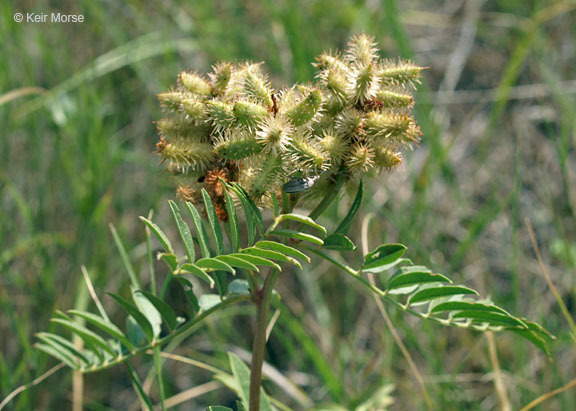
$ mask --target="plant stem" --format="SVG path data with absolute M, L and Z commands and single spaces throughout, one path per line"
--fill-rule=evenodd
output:
M 256 305 L 257 312 L 252 352 L 250 381 L 249 411 L 260 411 L 260 399 L 262 375 L 262 367 L 264 359 L 266 343 L 266 331 L 270 308 L 270 302 L 274 285 L 279 274 L 278 270 L 272 269 L 267 275 L 261 289 L 257 290 L 253 293 L 254 301 Z
M 348 173 L 341 169 L 336 172 L 336 178 L 330 186 L 328 191 L 324 197 L 316 207 L 312 211 L 309 215 L 309 217 L 315 220 L 320 216 L 338 195 L 343 185 L 349 177 Z
M 256 306 L 257 311 L 252 352 L 250 384 L 249 411 L 260 411 L 260 400 L 262 376 L 262 367 L 264 359 L 266 343 L 266 335 L 272 292 L 279 273 L 280 272 L 272 268 L 268 273 L 261 289 L 257 289 L 252 293 L 253 301 Z M 314 219 L 321 215 L 338 195 L 340 190 L 350 176 L 342 169 L 335 173 L 336 178 L 333 181 L 324 197 L 309 216 Z M 296 203 L 291 198 L 283 192 L 283 213 L 290 212 Z

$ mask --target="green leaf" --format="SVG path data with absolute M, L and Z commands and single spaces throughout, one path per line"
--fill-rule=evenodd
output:
M 259 272 L 259 268 L 255 265 L 243 258 L 241 258 L 236 255 L 222 255 L 215 258 L 220 260 L 230 265 L 230 266 L 254 271 Z
M 234 279 L 229 285 L 229 294 L 234 294 L 249 295 L 250 293 L 250 286 L 247 280 L 243 279 Z
M 262 249 L 255 247 L 250 247 L 241 250 L 241 253 L 249 254 L 252 255 L 272 260 L 276 260 L 290 263 L 295 265 L 302 269 L 302 267 L 298 261 L 291 257 L 285 255 L 276 251 Z
M 254 242 L 255 236 L 256 218 L 253 210 L 249 203 L 249 199 L 239 190 L 235 186 L 227 184 L 226 187 L 236 195 L 236 196 L 241 202 L 246 220 L 247 231 L 248 235 L 248 243 L 251 244 Z
M 156 309 L 160 314 L 162 318 L 171 330 L 177 328 L 178 324 L 177 316 L 173 309 L 165 302 L 149 292 L 143 290 L 139 290 L 136 292 L 145 296 L 148 300 Z
M 327 249 L 342 251 L 353 251 L 357 249 L 356 245 L 345 235 L 341 233 L 335 233 L 328 236 L 324 241 L 323 247 Z
M 132 316 L 127 316 L 125 320 L 126 326 L 126 334 L 131 344 L 135 346 L 139 346 L 145 343 L 147 339 L 146 335 L 142 329 L 137 323 Z
M 228 276 L 226 271 L 218 270 L 211 272 L 211 275 L 215 278 L 215 283 L 216 289 L 221 297 L 223 297 L 227 294 L 228 290 Z
M 509 330 L 517 334 L 530 341 L 544 352 L 548 356 L 546 357 L 552 358 L 551 353 L 545 340 L 540 336 L 529 330 L 515 329 L 511 329 Z
M 260 232 L 260 233 L 264 233 L 263 218 L 258 208 L 255 204 L 250 198 L 250 197 L 243 187 L 236 183 L 232 183 L 232 185 L 246 200 L 248 205 L 251 209 L 255 220 L 256 226 Z
M 540 325 L 534 322 L 528 320 L 524 318 L 520 319 L 528 326 L 529 330 L 535 333 L 544 339 L 549 341 L 554 340 L 557 338 L 547 330 L 545 329 Z
M 134 289 L 132 289 L 132 298 L 138 309 L 146 318 L 152 327 L 154 337 L 158 337 L 161 333 L 162 318 L 160 313 L 150 301 L 146 297 L 146 296 Z
M 223 406 L 219 406 L 220 405 L 216 406 L 209 406 L 207 409 L 207 411 L 234 411 L 233 409 Z
M 403 273 L 421 272 L 425 272 L 432 273 L 430 269 L 425 266 L 417 265 L 410 265 L 412 266 L 408 266 L 400 267 L 400 271 Z M 399 261 L 404 262 L 411 264 L 411 261 L 408 259 L 402 259 Z
M 196 262 L 196 266 L 205 269 L 212 271 L 220 270 L 229 272 L 234 275 L 235 271 L 233 267 L 223 261 L 219 260 L 215 258 L 202 258 Z
M 76 347 L 72 342 L 58 335 L 44 332 L 41 332 L 35 335 L 45 343 L 51 346 L 55 349 L 61 351 L 63 355 L 67 355 L 73 362 L 74 357 L 80 359 L 84 364 L 88 365 L 91 363 L 81 350 Z
M 433 307 L 430 312 L 435 313 L 448 311 L 467 310 L 484 311 L 500 313 L 507 315 L 509 314 L 501 308 L 494 305 L 481 303 L 477 302 L 459 301 L 448 301 L 437 304 Z
M 154 331 L 151 324 L 145 316 L 134 306 L 126 300 L 118 295 L 111 293 L 106 293 L 109 295 L 119 304 L 123 307 L 125 311 L 129 314 L 140 327 L 149 341 L 152 341 L 154 337 Z
M 95 314 L 83 311 L 75 310 L 69 310 L 68 312 L 73 315 L 80 317 L 84 319 L 96 327 L 110 335 L 118 340 L 122 343 L 131 351 L 135 348 L 129 341 L 127 337 L 116 325 L 109 321 Z
M 363 191 L 363 183 L 361 180 L 355 197 L 350 209 L 345 217 L 339 225 L 335 231 L 335 234 L 340 234 L 347 235 L 348 232 L 354 218 L 360 207 L 362 201 Z
M 233 252 L 237 252 L 239 248 L 240 236 L 240 229 L 237 216 L 236 211 L 235 205 L 227 190 L 224 191 L 225 197 L 225 201 L 228 214 L 228 221 L 230 232 L 229 238 L 231 243 L 232 249 Z
M 427 272 L 412 272 L 408 273 L 400 273 L 392 277 L 387 284 L 386 289 L 389 290 L 405 287 L 426 283 L 440 282 L 443 283 L 451 283 L 451 280 L 444 276 L 440 274 L 435 274 Z
M 174 219 L 176 222 L 180 235 L 183 240 L 189 262 L 195 262 L 195 250 L 192 235 L 189 227 L 182 217 L 178 205 L 174 201 L 170 200 L 169 203 Z
M 279 271 L 281 271 L 281 267 L 277 264 L 274 262 L 264 258 L 249 254 L 236 253 L 230 255 L 232 256 L 240 258 L 241 258 L 255 265 L 272 267 L 278 270 Z
M 401 244 L 385 244 L 380 246 L 375 250 L 366 255 L 362 271 L 372 273 L 377 273 L 388 270 L 401 262 L 401 258 L 404 254 L 407 248 Z
M 299 240 L 306 241 L 319 245 L 323 245 L 323 241 L 319 238 L 309 234 L 293 230 L 285 229 L 275 229 L 268 234 L 273 235 L 286 237 Z
M 207 311 L 216 306 L 222 302 L 220 295 L 214 294 L 203 294 L 198 298 L 198 302 L 200 311 Z
M 206 211 L 211 228 L 215 243 L 217 252 L 220 256 L 224 251 L 223 244 L 223 236 L 218 218 L 211 197 L 205 189 L 202 189 L 202 195 L 206 210 Z
M 297 214 L 292 213 L 288 214 L 283 214 L 276 218 L 276 223 L 273 227 L 277 226 L 278 224 L 287 220 L 296 221 L 302 224 L 304 224 L 316 229 L 322 232 L 323 236 L 327 235 L 326 229 L 322 226 L 316 223 L 312 218 Z
M 446 297 L 456 295 L 477 295 L 478 293 L 474 290 L 466 287 L 460 286 L 445 286 L 441 287 L 435 287 L 427 288 L 417 292 L 409 298 L 409 305 L 413 304 L 427 301 L 443 297 Z
M 478 322 L 485 322 L 491 325 L 498 325 L 510 327 L 518 327 L 522 329 L 526 329 L 528 327 L 523 322 L 509 315 L 487 311 L 469 310 L 471 311 L 462 311 L 458 312 L 451 317 L 454 319 L 460 319 L 458 318 L 469 319 Z
M 199 243 L 202 255 L 206 258 L 210 257 L 211 255 L 208 236 L 204 227 L 202 220 L 198 211 L 191 202 L 186 202 L 187 208 L 191 216 L 197 234 L 197 238 Z
M 84 340 L 87 345 L 93 347 L 96 354 L 102 361 L 103 358 L 96 347 L 98 347 L 110 354 L 112 357 L 116 357 L 118 355 L 106 341 L 101 337 L 92 331 L 81 325 L 72 321 L 56 318 L 51 319 L 51 321 L 57 324 L 59 324 L 70 330 Z
M 179 271 L 174 274 L 180 275 L 188 273 L 197 276 L 202 279 L 209 284 L 210 288 L 214 288 L 214 281 L 212 277 L 211 277 L 199 267 L 197 265 L 190 263 L 186 263 L 181 266 Z
M 311 262 L 310 258 L 305 254 L 295 248 L 273 241 L 269 241 L 263 240 L 257 242 L 254 246 L 261 249 L 266 249 L 274 251 L 290 256 L 304 259 L 307 263 Z
M 54 357 L 63 362 L 71 368 L 74 369 L 79 369 L 79 365 L 75 363 L 73 359 L 68 356 L 68 355 L 48 344 L 36 343 L 35 346 L 38 349 Z
M 149 220 L 144 217 L 140 216 L 140 220 L 144 222 L 159 241 L 166 252 L 170 254 L 175 254 L 174 250 L 170 241 L 163 231 L 155 224 Z
M 172 273 L 176 271 L 178 268 L 178 259 L 176 255 L 175 254 L 161 253 L 157 257 L 166 263 L 170 269 Z

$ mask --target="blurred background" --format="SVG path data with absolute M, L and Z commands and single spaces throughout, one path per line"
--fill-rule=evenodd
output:
M 275 86 L 312 80 L 314 56 L 327 49 L 342 49 L 351 34 L 364 31 L 375 36 L 386 57 L 402 56 L 428 68 L 416 96 L 416 117 L 423 131 L 422 145 L 407 154 L 404 168 L 382 176 L 366 187 L 364 208 L 353 226 L 351 238 L 360 238 L 361 224 L 368 217 L 370 248 L 387 241 L 408 244 L 407 256 L 480 291 L 511 312 L 538 321 L 558 337 L 551 345 L 552 360 L 515 334 L 494 334 L 495 349 L 490 356 L 490 338 L 482 334 L 425 323 L 388 307 L 395 328 L 413 358 L 436 410 L 492 410 L 510 404 L 513 410 L 576 378 L 576 352 L 560 310 L 539 269 L 524 220 L 531 220 L 547 270 L 573 317 L 576 313 L 576 70 L 576 3 L 572 1 L 504 0 L 368 0 L 364 1 L 306 0 L 131 0 L 124 2 L 109 0 L 51 1 L 2 0 L 0 10 L 0 399 L 53 366 L 55 361 L 33 348 L 36 332 L 51 329 L 49 319 L 55 309 L 92 308 L 80 271 L 85 264 L 98 292 L 126 290 L 128 281 L 107 225 L 116 226 L 144 282 L 149 282 L 144 230 L 137 217 L 154 210 L 157 223 L 171 228 L 167 200 L 173 198 L 175 185 L 152 153 L 157 138 L 154 123 L 163 115 L 154 95 L 169 88 L 183 68 L 207 72 L 212 64 L 224 60 L 263 61 Z M 283 390 L 279 379 L 268 378 L 264 385 L 273 396 L 295 410 L 332 402 L 350 410 L 369 398 L 394 397 L 393 410 L 426 409 L 422 391 L 371 297 L 336 270 L 321 263 L 300 273 L 285 271 L 277 288 L 285 301 L 269 344 L 268 362 L 303 391 L 299 395 Z M 177 354 L 227 370 L 226 352 L 251 349 L 251 326 L 248 307 L 239 307 L 212 319 L 176 350 Z M 165 374 L 168 396 L 187 391 L 189 400 L 172 409 L 199 410 L 210 404 L 232 405 L 235 395 L 211 379 L 211 373 L 188 364 L 167 360 Z M 123 367 L 85 376 L 83 395 L 86 410 L 135 410 L 140 407 Z M 7 408 L 17 410 L 60 410 L 72 408 L 72 373 L 66 369 L 19 395 Z M 15 23 L 15 12 L 84 14 L 83 24 Z M 576 390 L 568 390 L 543 404 L 545 410 L 576 409 Z M 349 205 L 346 198 L 320 221 L 330 227 Z M 145 357 L 133 363 L 145 379 L 152 359 Z M 348 258 L 351 266 L 359 265 L 360 255 Z M 105 306 L 115 309 L 106 296 Z

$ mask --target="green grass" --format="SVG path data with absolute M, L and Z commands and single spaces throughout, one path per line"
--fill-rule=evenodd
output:
M 576 355 L 567 324 L 539 272 L 524 223 L 530 217 L 551 276 L 573 316 L 576 311 L 575 259 L 576 239 L 576 183 L 575 90 L 565 83 L 573 78 L 576 13 L 569 2 L 493 0 L 483 5 L 473 46 L 453 98 L 463 90 L 496 90 L 492 101 L 472 100 L 468 103 L 435 105 L 436 91 L 457 41 L 464 11 L 432 1 L 384 1 L 378 2 L 282 1 L 109 2 L 105 1 L 61 2 L 57 11 L 84 13 L 87 22 L 74 25 L 14 23 L 14 12 L 50 12 L 52 2 L 0 3 L 0 276 L 0 399 L 54 365 L 54 361 L 33 348 L 34 333 L 48 329 L 53 310 L 87 305 L 80 267 L 85 264 L 97 290 L 116 292 L 130 283 L 107 225 L 112 222 L 124 241 L 141 282 L 151 282 L 144 228 L 137 217 L 155 209 L 157 222 L 168 221 L 175 186 L 152 153 L 157 138 L 153 122 L 163 116 L 154 95 L 168 88 L 183 68 L 206 71 L 211 64 L 224 60 L 264 61 L 275 85 L 309 81 L 315 73 L 310 63 L 321 50 L 341 48 L 351 33 L 365 31 L 376 36 L 389 58 L 400 54 L 430 68 L 417 97 L 416 115 L 424 134 L 421 146 L 407 155 L 405 169 L 383 176 L 367 188 L 365 208 L 352 225 L 352 237 L 360 239 L 362 219 L 370 212 L 376 215 L 368 230 L 371 245 L 399 240 L 409 246 L 408 256 L 488 294 L 501 306 L 539 322 L 559 337 L 552 345 L 552 362 L 514 335 L 495 334 L 507 394 L 514 410 L 576 378 Z M 387 384 L 394 384 L 395 409 L 425 409 L 417 384 L 371 298 L 338 272 L 321 264 L 301 274 L 284 271 L 278 287 L 285 304 L 271 338 L 268 360 L 318 403 L 339 403 L 347 410 Z M 481 334 L 424 324 L 389 308 L 390 316 L 423 375 L 435 409 L 491 409 L 498 406 L 487 344 Z M 227 350 L 251 347 L 249 316 L 242 310 L 228 312 L 201 328 L 177 352 L 227 370 Z M 129 409 L 137 399 L 122 368 L 85 377 L 85 409 Z M 71 402 L 71 373 L 66 370 L 18 396 L 7 409 L 69 409 Z M 171 362 L 162 372 L 167 397 L 210 380 L 211 375 L 188 365 Z M 213 403 L 231 404 L 234 396 L 223 387 L 186 403 L 181 409 L 199 409 Z M 542 409 L 573 409 L 576 405 L 575 391 L 567 391 L 543 404 Z M 514 86 L 542 84 L 543 93 L 534 98 L 517 98 Z M 269 392 L 296 409 L 303 407 L 269 380 L 264 381 Z M 152 355 L 132 363 L 143 381 L 154 364 Z M 332 207 L 323 222 L 328 226 L 348 208 L 345 200 L 340 209 Z M 41 88 L 16 98 L 6 93 L 26 87 Z M 450 113 L 450 122 L 444 125 L 435 117 L 438 109 Z M 162 286 L 164 268 L 157 265 L 157 288 Z M 151 398 L 159 399 L 154 385 Z

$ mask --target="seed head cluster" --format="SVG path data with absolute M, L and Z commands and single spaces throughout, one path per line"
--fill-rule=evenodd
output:
M 314 82 L 277 90 L 272 88 L 259 63 L 220 63 L 206 76 L 187 71 L 180 73 L 176 87 L 158 96 L 168 116 L 156 122 L 160 136 L 157 149 L 167 170 L 185 177 L 178 193 L 187 200 L 198 202 L 203 187 L 216 201 L 223 196 L 221 180 L 238 182 L 256 202 L 266 203 L 270 195 L 279 194 L 285 184 L 299 180 L 316 182 L 303 187 L 304 195 L 321 196 L 336 176 L 343 175 L 350 180 L 374 175 L 397 166 L 402 162 L 401 150 L 418 143 L 421 132 L 410 112 L 414 102 L 411 91 L 420 80 L 422 68 L 404 60 L 380 60 L 378 47 L 371 36 L 361 34 L 352 38 L 343 54 L 328 52 L 316 57 L 317 74 Z

